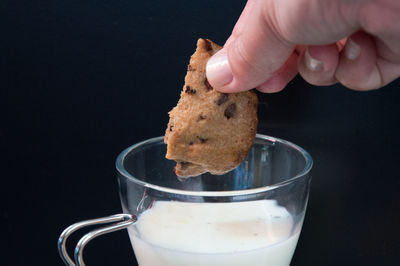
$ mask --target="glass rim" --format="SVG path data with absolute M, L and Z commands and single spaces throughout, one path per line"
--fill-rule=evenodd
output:
M 293 183 L 298 179 L 308 174 L 312 168 L 313 162 L 312 158 L 306 150 L 291 142 L 282 139 L 261 134 L 256 134 L 256 139 L 265 140 L 273 143 L 277 142 L 288 146 L 292 149 L 297 150 L 302 155 L 305 160 L 305 165 L 302 171 L 301 171 L 296 175 L 284 181 L 266 186 L 255 188 L 239 190 L 223 191 L 192 191 L 170 188 L 153 184 L 137 179 L 124 168 L 123 163 L 127 155 L 132 151 L 144 145 L 151 144 L 163 141 L 164 136 L 154 137 L 134 144 L 123 150 L 118 156 L 115 163 L 118 173 L 129 180 L 141 186 L 170 194 L 174 194 L 190 196 L 209 197 L 224 197 L 241 196 L 261 193 L 276 189 Z

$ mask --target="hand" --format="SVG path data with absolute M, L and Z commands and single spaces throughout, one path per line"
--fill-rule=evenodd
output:
M 277 92 L 283 89 L 298 72 L 308 82 L 315 85 L 331 85 L 339 82 L 349 88 L 357 90 L 370 90 L 382 87 L 400 76 L 400 0 L 394 0 L 249 0 L 243 11 L 223 49 L 213 56 L 207 64 L 207 78 L 212 86 L 223 92 L 237 92 L 256 88 L 263 92 Z

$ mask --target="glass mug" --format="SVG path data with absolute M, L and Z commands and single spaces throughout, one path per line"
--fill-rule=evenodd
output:
M 245 160 L 235 169 L 223 175 L 215 176 L 208 173 L 182 181 L 178 180 L 173 170 L 176 162 L 165 159 L 166 146 L 163 142 L 163 137 L 157 137 L 136 144 L 124 150 L 116 160 L 120 196 L 123 213 L 107 217 L 80 222 L 65 229 L 58 241 L 60 255 L 66 265 L 85 265 L 83 259 L 83 249 L 90 240 L 100 235 L 121 229 L 127 228 L 139 266 L 187 266 L 191 265 L 268 266 L 288 266 L 293 255 L 301 229 L 306 209 L 310 186 L 311 176 L 312 158 L 304 149 L 290 142 L 273 137 L 257 134 L 255 142 Z M 65 244 L 68 236 L 85 225 L 110 224 L 93 231 L 81 238 L 75 249 L 75 263 L 67 254 Z

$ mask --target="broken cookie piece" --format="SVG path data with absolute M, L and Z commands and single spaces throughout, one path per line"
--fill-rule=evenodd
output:
M 196 52 L 191 57 L 184 85 L 178 104 L 169 112 L 170 120 L 165 134 L 164 141 L 167 145 L 167 151 L 166 158 L 178 162 L 174 170 L 179 177 L 196 176 L 206 172 L 219 175 L 227 172 L 238 166 L 246 156 L 254 142 L 257 126 L 257 108 L 258 100 L 256 94 L 250 91 L 228 94 L 218 92 L 211 86 L 206 78 L 206 66 L 208 59 L 222 48 L 208 39 L 198 39 Z

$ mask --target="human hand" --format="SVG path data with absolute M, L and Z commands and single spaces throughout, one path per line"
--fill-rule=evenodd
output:
M 339 82 L 349 88 L 357 90 L 370 90 L 382 87 L 400 76 L 400 0 L 275 0 L 249 0 L 246 5 L 223 49 L 209 60 L 207 66 L 207 78 L 212 86 L 223 92 L 237 92 L 256 88 L 263 92 L 277 92 L 283 89 L 298 72 L 308 82 L 315 85 L 331 85 Z

